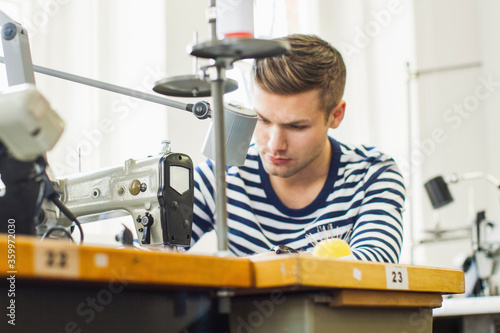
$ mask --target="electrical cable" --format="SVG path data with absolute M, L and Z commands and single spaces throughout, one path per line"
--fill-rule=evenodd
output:
M 44 157 L 40 156 L 34 163 L 39 167 L 39 171 L 34 178 L 40 177 L 42 186 L 41 187 L 42 198 L 45 197 L 51 200 L 56 206 L 71 222 L 77 226 L 80 232 L 80 240 L 79 245 L 83 244 L 84 239 L 84 235 L 83 230 L 80 223 L 76 217 L 60 200 L 60 194 L 56 190 L 47 175 L 46 170 L 47 163 Z M 43 239 L 54 230 L 59 230 L 64 229 L 68 235 L 72 236 L 67 230 L 62 227 L 52 227 L 44 234 Z M 70 238 L 74 241 L 72 237 Z
M 82 230 L 81 224 L 76 217 L 59 199 L 59 196 L 56 192 L 51 198 L 51 199 L 54 203 L 67 218 L 71 220 L 73 224 L 75 224 L 78 228 L 80 232 L 80 240 L 79 244 L 80 246 L 83 242 L 84 238 L 83 228 Z
M 70 232 L 63 227 L 57 226 L 53 227 L 51 227 L 42 237 L 41 239 L 42 241 L 55 231 L 60 231 L 64 233 L 73 243 L 75 242 Z
M 43 200 L 44 202 L 46 190 L 46 186 L 45 182 L 41 181 L 40 184 L 39 191 L 35 206 L 35 211 L 38 212 L 42 210 Z M 37 215 L 34 219 L 35 227 L 38 227 L 44 221 L 38 216 Z

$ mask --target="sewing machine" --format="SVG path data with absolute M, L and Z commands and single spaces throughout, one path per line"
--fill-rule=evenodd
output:
M 193 185 L 193 165 L 191 159 L 185 154 L 171 152 L 168 141 L 163 141 L 163 147 L 159 155 L 139 160 L 129 159 L 123 165 L 87 173 L 66 177 L 54 182 L 46 173 L 45 153 L 55 145 L 64 128 L 62 120 L 32 84 L 22 84 L 10 88 L 0 93 L 0 172 L 2 180 L 0 195 L 0 210 L 6 218 L 17 221 L 16 228 L 17 233 L 44 235 L 53 228 L 69 230 L 72 222 L 56 203 L 61 202 L 75 217 L 118 210 L 125 210 L 134 218 L 138 240 L 141 245 L 159 245 L 190 246 L 193 211 L 194 194 Z
M 169 141 L 164 141 L 162 150 L 159 155 L 139 160 L 129 159 L 122 165 L 78 175 L 58 179 L 62 194 L 61 200 L 74 215 L 79 216 L 101 213 L 117 210 L 125 210 L 133 217 L 138 240 L 141 245 L 160 245 L 189 246 L 191 241 L 194 196 L 193 181 L 193 165 L 190 157 L 184 154 L 170 152 Z
M 69 229 L 75 221 L 75 217 L 124 209 L 134 218 L 139 244 L 153 246 L 190 246 L 194 198 L 193 183 L 193 167 L 191 159 L 186 154 L 172 153 L 166 141 L 160 155 L 139 160 L 129 159 L 123 165 L 67 177 L 54 182 L 51 178 L 45 155 L 57 142 L 64 128 L 64 122 L 35 87 L 34 68 L 32 64 L 27 30 L 0 10 L 1 37 L 8 80 L 11 87 L 0 94 L 0 213 L 8 219 L 16 221 L 16 232 L 20 234 L 32 234 L 47 236 L 51 231 L 60 230 L 52 236 L 60 237 L 61 231 L 70 236 Z M 2 222 L 0 232 L 7 232 L 7 224 Z M 177 108 L 179 103 L 168 101 L 167 105 L 174 104 Z

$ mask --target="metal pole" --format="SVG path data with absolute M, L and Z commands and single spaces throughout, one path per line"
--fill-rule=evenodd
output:
M 226 69 L 231 62 L 229 59 L 215 58 L 216 77 L 211 82 L 211 90 L 213 99 L 214 107 L 212 114 L 215 138 L 215 162 L 214 175 L 215 173 L 216 209 L 215 227 L 218 243 L 218 254 L 222 256 L 230 255 L 228 249 L 227 205 L 226 184 L 226 157 L 224 107 L 223 97 L 225 90 Z M 216 0 L 209 0 L 208 19 L 210 27 L 210 36 L 213 41 L 217 40 L 216 23 Z M 222 296 L 221 299 L 226 299 Z
M 210 37 L 213 41 L 217 40 L 216 23 L 216 0 L 210 0 L 209 2 L 208 15 L 208 19 L 210 30 Z
M 412 115 L 413 115 L 411 101 L 411 86 L 412 78 L 411 73 L 410 64 L 411 63 L 407 62 L 407 105 L 408 127 L 408 161 L 409 165 L 408 176 L 408 180 L 409 188 L 407 189 L 407 193 L 409 197 L 410 213 L 410 240 L 411 244 L 410 251 L 410 264 L 414 265 L 415 259 L 414 251 L 415 249 L 415 235 L 414 237 L 416 219 L 413 191 L 413 166 L 411 162 L 413 146 L 412 142 L 413 138 Z
M 225 145 L 225 127 L 223 107 L 223 94 L 225 82 L 225 68 L 220 64 L 216 64 L 216 79 L 211 81 L 211 85 L 214 107 L 212 116 L 214 128 L 215 138 L 216 156 L 214 174 L 215 172 L 216 190 L 216 230 L 218 242 L 218 253 L 223 255 L 228 252 L 227 208 L 226 186 L 225 171 L 226 152 Z

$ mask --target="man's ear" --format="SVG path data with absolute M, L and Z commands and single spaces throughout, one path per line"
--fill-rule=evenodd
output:
M 330 114 L 329 119 L 329 127 L 333 129 L 337 128 L 340 124 L 342 121 L 344 117 L 346 105 L 346 102 L 342 99 L 333 109 Z

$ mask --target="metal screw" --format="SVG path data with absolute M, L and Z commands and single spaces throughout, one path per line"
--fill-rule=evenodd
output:
M 2 33 L 2 37 L 7 41 L 12 39 L 16 36 L 17 32 L 17 28 L 16 25 L 10 22 L 3 26 Z

